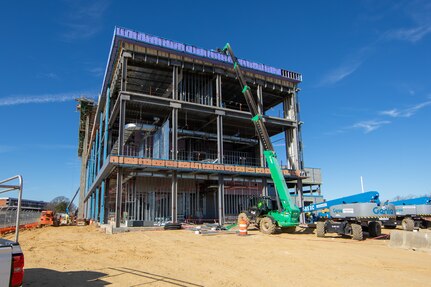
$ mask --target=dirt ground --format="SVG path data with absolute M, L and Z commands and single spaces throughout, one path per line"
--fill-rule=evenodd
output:
M 169 231 L 144 231 L 107 235 L 92 226 L 81 227 L 49 227 L 20 232 L 20 242 L 25 255 L 25 286 L 185 286 L 189 287 L 208 286 L 381 286 L 431 286 L 431 253 L 389 248 L 387 240 L 367 240 L 359 242 L 344 238 L 316 238 L 314 234 L 305 233 L 291 234 L 264 235 L 257 231 L 252 230 L 246 238 L 231 234 L 203 236 L 187 230 Z

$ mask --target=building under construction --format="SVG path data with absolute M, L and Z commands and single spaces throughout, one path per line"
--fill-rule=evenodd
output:
M 114 222 L 117 227 L 123 224 L 130 226 L 152 226 L 169 221 L 216 222 L 223 223 L 233 219 L 260 195 L 274 195 L 274 189 L 263 155 L 263 148 L 256 135 L 249 111 L 234 72 L 230 58 L 220 53 L 122 28 L 116 28 L 114 34 L 101 92 L 97 103 L 84 99 L 79 99 L 80 120 L 78 153 L 82 160 L 79 217 L 96 220 L 102 223 Z M 301 122 L 299 117 L 298 86 L 302 79 L 301 74 L 245 60 L 239 60 L 251 89 L 257 100 L 259 110 L 264 116 L 266 126 L 275 146 L 281 147 L 278 152 L 286 181 L 298 206 L 321 200 L 320 190 L 321 178 L 319 169 L 304 168 L 301 135 Z

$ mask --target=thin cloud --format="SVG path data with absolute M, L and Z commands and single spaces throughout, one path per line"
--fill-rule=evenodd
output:
M 423 38 L 428 34 L 431 33 L 431 23 L 428 23 L 421 26 L 416 27 L 407 29 L 402 28 L 397 30 L 388 31 L 385 37 L 388 39 L 407 41 L 414 43 L 419 41 Z
M 431 4 L 425 1 L 416 1 L 407 6 L 403 5 L 394 5 L 388 10 L 395 11 L 403 10 L 412 21 L 414 24 L 410 27 L 401 27 L 397 29 L 389 30 L 383 33 L 373 42 L 367 46 L 361 48 L 349 58 L 337 67 L 331 70 L 324 76 L 320 82 L 320 85 L 329 85 L 334 84 L 342 80 L 357 71 L 358 69 L 372 53 L 376 49 L 383 44 L 394 40 L 405 41 L 416 43 L 431 33 Z
M 356 71 L 361 65 L 363 61 L 357 61 L 355 62 L 345 63 L 338 67 L 333 70 L 332 70 L 325 75 L 321 82 L 322 85 L 333 84 L 335 84 Z
M 104 75 L 105 70 L 103 68 L 99 67 L 96 67 L 88 69 L 88 72 L 91 74 L 96 77 L 100 77 Z
M 0 98 L 0 106 L 11 106 L 27 104 L 35 104 L 58 103 L 71 101 L 84 95 L 90 98 L 96 98 L 96 95 L 93 93 L 88 93 L 79 92 L 75 93 L 64 93 L 56 94 L 34 95 L 21 95 L 13 96 L 5 98 Z
M 63 39 L 67 41 L 71 41 L 81 39 L 90 38 L 99 32 L 103 27 L 103 16 L 109 5 L 109 1 L 100 0 L 96 1 L 73 1 L 69 2 L 69 9 L 73 12 L 66 16 L 66 21 L 62 24 L 67 28 L 62 35 Z
M 347 77 L 353 73 L 358 69 L 374 50 L 376 43 L 372 43 L 372 44 L 365 46 L 358 50 L 350 56 L 343 62 L 337 67 L 331 70 L 325 74 L 320 82 L 320 86 L 322 86 L 334 84 L 342 80 Z
M 394 40 L 407 41 L 413 43 L 415 43 L 421 40 L 429 34 L 431 33 L 431 5 L 429 1 L 412 1 L 407 5 L 403 5 L 398 8 L 403 10 L 411 20 L 413 24 L 409 27 L 403 27 L 396 29 L 391 30 L 385 33 L 383 37 L 388 40 Z
M 60 78 L 59 77 L 56 73 L 50 72 L 46 73 L 40 73 L 36 76 L 39 78 L 43 78 L 52 79 L 56 80 Z
M 408 118 L 412 116 L 418 112 L 420 110 L 426 107 L 431 105 L 431 99 L 430 101 L 426 101 L 405 109 L 398 109 L 396 108 L 379 112 L 380 115 L 391 116 L 389 117 L 398 118 L 402 118 L 400 117 Z
M 351 127 L 351 128 L 358 129 L 362 129 L 366 134 L 378 129 L 384 125 L 390 124 L 391 123 L 390 121 L 382 120 L 381 121 L 375 120 L 370 120 L 366 121 L 362 121 L 358 122 Z

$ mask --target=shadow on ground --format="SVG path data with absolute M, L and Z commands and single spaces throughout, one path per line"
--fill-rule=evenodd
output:
M 108 275 L 100 272 L 86 271 L 68 271 L 62 272 L 54 270 L 42 268 L 30 268 L 25 270 L 24 281 L 23 286 L 65 286 L 63 287 L 72 286 L 80 286 L 84 287 L 103 286 L 109 285 L 110 283 L 100 279 L 98 278 Z
M 192 287 L 205 287 L 202 285 L 191 282 L 175 278 L 153 273 L 148 272 L 131 268 L 123 267 L 116 268 L 110 267 L 109 270 L 119 272 L 112 276 L 131 276 L 135 282 L 137 278 L 141 282 L 137 284 L 129 285 L 130 287 L 134 287 L 146 285 L 150 285 L 159 286 L 161 283 L 164 286 L 169 286 Z

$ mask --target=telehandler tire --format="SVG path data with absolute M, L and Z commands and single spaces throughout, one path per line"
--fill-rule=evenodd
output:
M 274 234 L 276 230 L 276 225 L 272 222 L 271 218 L 267 217 L 265 217 L 260 220 L 260 231 L 265 234 Z

